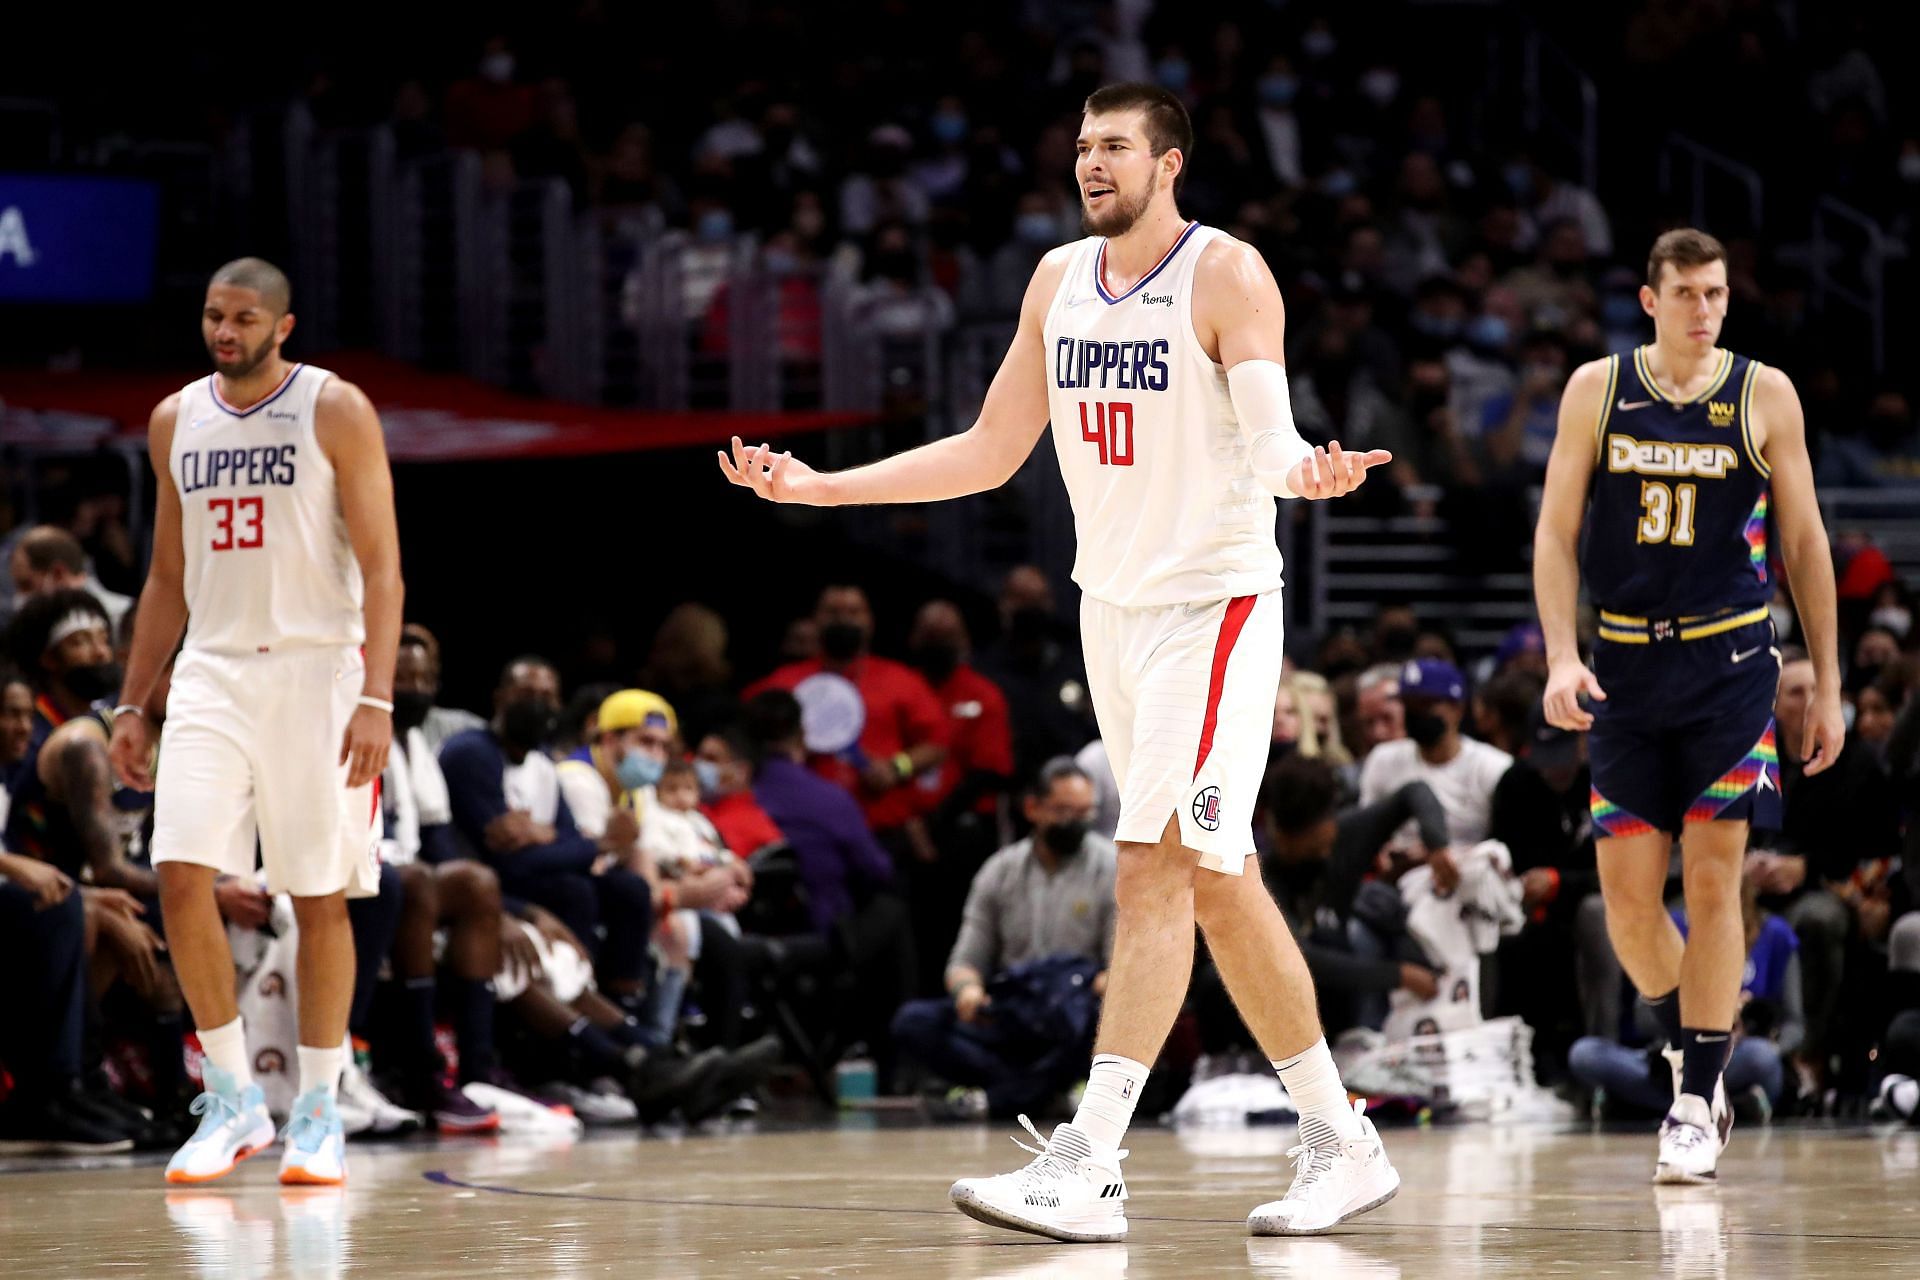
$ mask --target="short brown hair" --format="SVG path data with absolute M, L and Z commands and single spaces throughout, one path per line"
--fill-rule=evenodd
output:
M 1656 240 L 1648 260 L 1647 285 L 1658 291 L 1662 267 L 1670 263 L 1679 269 L 1703 266 L 1716 261 L 1725 263 L 1728 254 L 1721 242 L 1705 232 L 1692 228 L 1677 228 L 1664 233 Z
M 1143 114 L 1142 126 L 1152 155 L 1156 160 L 1171 149 L 1179 149 L 1184 163 L 1174 181 L 1174 191 L 1177 196 L 1183 185 L 1193 146 L 1193 132 L 1190 118 L 1184 105 L 1177 96 L 1156 84 L 1140 82 L 1124 82 L 1099 88 L 1085 100 L 1083 112 L 1088 115 L 1137 110 Z

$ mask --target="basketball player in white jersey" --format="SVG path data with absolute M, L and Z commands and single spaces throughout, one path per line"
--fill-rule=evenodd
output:
M 1084 1101 L 1020 1172 L 955 1183 L 953 1202 L 975 1219 L 1068 1241 L 1118 1241 L 1126 1232 L 1120 1140 L 1190 982 L 1197 921 L 1246 1024 L 1273 1061 L 1301 1117 L 1295 1178 L 1285 1195 L 1249 1216 L 1253 1234 L 1314 1234 L 1390 1199 L 1399 1183 L 1371 1124 L 1348 1101 L 1319 1027 L 1311 979 L 1287 926 L 1247 859 L 1254 851 L 1250 818 L 1268 751 L 1282 661 L 1281 562 L 1274 539 L 1275 497 L 1330 498 L 1349 492 L 1390 455 L 1309 448 L 1294 428 L 1284 370 L 1284 311 L 1275 281 L 1255 249 L 1179 216 L 1174 202 L 1193 136 L 1179 99 L 1151 85 L 1113 85 L 1087 99 L 1076 168 L 1089 238 L 1049 252 L 1027 289 L 1018 332 L 971 430 L 872 465 L 830 475 L 737 439 L 719 461 L 730 480 L 774 501 L 827 505 L 936 501 L 998 487 L 1016 472 L 1049 422 L 1075 515 L 1086 663 L 1098 723 L 1122 792 L 1116 934 L 1101 1024 Z
M 129 786 L 154 789 L 155 744 L 149 704 L 164 666 L 185 632 L 165 708 L 152 845 L 169 948 L 206 1057 L 199 1129 L 167 1167 L 170 1183 L 209 1182 L 273 1141 L 274 1129 L 251 1071 L 235 997 L 234 966 L 213 890 L 218 875 L 254 876 L 256 834 L 270 892 L 291 894 L 298 925 L 298 1094 L 286 1132 L 279 1180 L 288 1184 L 338 1184 L 345 1176 L 342 1130 L 334 1105 L 356 969 L 345 898 L 377 893 L 378 780 L 391 740 L 392 685 L 403 599 L 390 471 L 379 419 L 361 390 L 319 368 L 287 362 L 280 349 L 294 327 L 287 278 L 270 263 L 246 257 L 219 268 L 207 290 L 201 331 L 216 371 L 161 401 L 150 418 L 150 451 L 159 489 L 153 558 L 141 600 L 111 747 L 116 771 Z

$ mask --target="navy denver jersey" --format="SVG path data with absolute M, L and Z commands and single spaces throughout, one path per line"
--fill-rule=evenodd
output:
M 1774 593 L 1768 564 L 1769 468 L 1753 441 L 1749 408 L 1760 363 L 1724 350 L 1707 389 L 1681 403 L 1660 389 L 1647 366 L 1647 347 L 1608 360 L 1607 394 L 1595 428 L 1596 462 L 1583 538 L 1582 576 L 1597 607 L 1605 613 L 1657 619 L 1694 618 L 1768 605 Z

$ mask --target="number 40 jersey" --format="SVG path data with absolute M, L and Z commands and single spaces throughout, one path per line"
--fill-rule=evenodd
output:
M 1127 292 L 1115 297 L 1105 287 L 1105 238 L 1093 237 L 1077 242 L 1043 325 L 1053 440 L 1074 513 L 1077 539 L 1074 580 L 1089 597 L 1123 607 L 1164 606 L 1263 594 L 1281 586 L 1282 561 L 1275 540 L 1275 499 L 1253 478 L 1249 438 L 1236 419 L 1224 368 L 1206 355 L 1193 331 L 1192 298 L 1196 265 L 1207 246 L 1226 233 L 1191 222 L 1157 265 Z
M 239 410 L 224 401 L 212 375 L 182 388 L 170 460 L 172 480 L 181 503 L 188 650 L 239 655 L 320 646 L 354 646 L 364 643 L 363 577 L 347 533 L 333 467 L 315 440 L 315 405 L 330 372 L 312 366 L 293 365 L 278 388 L 250 408 Z

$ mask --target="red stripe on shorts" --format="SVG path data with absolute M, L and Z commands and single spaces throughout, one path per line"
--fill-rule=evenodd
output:
M 1254 595 L 1230 599 L 1226 608 L 1214 653 L 1208 694 L 1194 773 L 1195 779 L 1211 753 L 1228 663 L 1232 652 L 1257 600 Z

